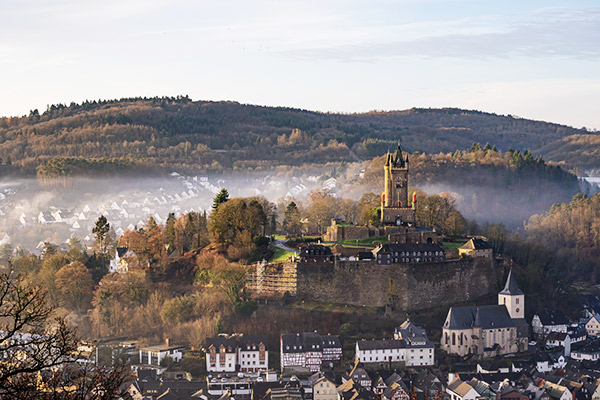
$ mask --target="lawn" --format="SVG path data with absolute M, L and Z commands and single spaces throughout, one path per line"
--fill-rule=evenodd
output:
M 465 243 L 463 242 L 441 242 L 441 247 L 446 250 L 452 250 L 457 249 Z
M 290 252 L 275 246 L 270 245 L 270 248 L 273 252 L 274 254 L 270 261 L 269 260 L 270 263 L 281 262 L 288 260 L 288 258 L 294 254 L 293 252 Z
M 371 245 L 375 242 L 384 242 L 388 241 L 388 237 L 386 236 L 378 236 L 380 237 L 375 237 L 359 239 L 351 240 L 345 240 L 340 242 L 341 244 L 358 245 Z

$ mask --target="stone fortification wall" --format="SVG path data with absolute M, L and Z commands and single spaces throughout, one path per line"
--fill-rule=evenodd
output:
M 297 296 L 302 299 L 330 302 L 381 307 L 386 305 L 390 296 L 394 306 L 407 311 L 422 309 L 474 299 L 496 292 L 496 277 L 494 259 L 471 259 L 469 260 L 451 260 L 439 263 L 421 263 L 386 265 L 379 265 L 374 262 L 346 261 L 325 264 L 313 263 L 299 263 L 297 267 Z

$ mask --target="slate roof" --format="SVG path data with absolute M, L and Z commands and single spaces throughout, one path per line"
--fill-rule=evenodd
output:
M 256 335 L 243 335 L 238 339 L 238 343 L 242 351 L 247 351 L 247 347 L 250 346 L 251 349 L 254 344 L 257 350 L 260 343 L 263 343 L 265 347 L 265 350 L 268 350 L 267 340 L 266 336 Z
M 126 247 L 117 247 L 116 250 L 117 254 L 119 258 L 123 257 L 127 252 L 128 248 Z
M 536 314 L 544 326 L 559 325 L 566 325 L 569 323 L 567 319 L 564 315 L 560 310 L 547 310 L 547 309 L 537 313 Z
M 568 334 L 567 333 L 559 332 L 552 332 L 546 337 L 546 341 L 564 341 L 566 338 Z
M 519 288 L 516 281 L 515 277 L 514 277 L 512 268 L 511 268 L 508 275 L 506 283 L 504 289 L 499 293 L 501 294 L 512 295 L 522 295 L 524 294 Z
M 381 253 L 398 252 L 418 252 L 431 251 L 433 252 L 438 251 L 445 252 L 440 246 L 430 243 L 386 243 L 372 251 L 375 254 Z
M 513 327 L 517 326 L 516 322 L 512 319 L 504 305 L 490 305 L 486 306 L 473 306 L 451 307 L 443 327 L 447 329 L 468 329 L 474 327 L 485 329 L 492 329 Z
M 206 346 L 207 352 L 211 345 L 218 349 L 223 344 L 226 348 L 230 347 L 234 352 L 236 347 L 236 343 L 234 338 L 229 338 L 222 336 L 216 336 L 218 337 L 208 338 L 206 340 Z
M 400 349 L 406 347 L 406 343 L 402 340 L 362 340 L 357 342 L 359 350 L 368 350 L 389 349 Z
M 309 351 L 314 352 L 319 352 L 326 348 L 341 348 L 341 343 L 338 337 L 334 335 L 322 335 L 312 332 L 304 332 L 306 333 L 288 334 L 281 334 L 281 344 L 285 353 L 300 353 Z
M 254 382 L 252 386 L 251 396 L 251 400 L 259 400 L 263 398 L 266 394 L 269 389 L 278 388 L 282 387 L 282 384 L 279 382 Z

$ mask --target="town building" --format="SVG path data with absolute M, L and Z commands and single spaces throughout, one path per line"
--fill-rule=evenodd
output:
M 378 264 L 388 265 L 396 263 L 408 263 L 431 262 L 443 262 L 445 259 L 445 252 L 440 246 L 430 243 L 422 243 L 418 244 L 408 243 L 384 243 L 377 247 L 373 252 Z
M 481 257 L 486 258 L 493 258 L 493 249 L 487 242 L 480 238 L 471 238 L 468 242 L 458 248 L 460 257 L 468 257 L 477 258 Z
M 600 333 L 600 314 L 594 314 L 588 321 L 585 325 L 585 328 L 588 336 L 592 336 L 597 337 Z
M 240 337 L 237 343 L 237 358 L 239 365 L 239 371 L 244 372 L 253 372 L 268 371 L 268 350 L 266 337 L 258 336 L 247 336 L 245 335 Z
M 552 332 L 567 333 L 569 323 L 567 319 L 560 310 L 543 310 L 536 313 L 532 319 L 531 325 L 533 334 L 537 338 L 543 338 Z
M 442 329 L 441 348 L 449 353 L 464 356 L 470 354 L 487 357 L 518 352 L 527 350 L 528 342 L 528 325 L 524 318 L 524 294 L 518 287 L 512 269 L 508 275 L 505 287 L 498 295 L 498 305 L 451 307 Z
M 405 341 L 406 354 L 405 356 L 406 366 L 430 366 L 435 365 L 434 350 L 434 343 L 430 341 L 424 328 L 415 325 L 408 320 L 407 320 L 394 330 L 394 339 Z
M 338 400 L 338 396 L 335 383 L 333 380 L 329 379 L 321 372 L 317 372 L 308 378 L 308 380 L 312 387 L 312 392 L 313 400 Z
M 323 363 L 329 363 L 329 367 L 333 367 L 333 362 L 340 361 L 342 354 L 342 347 L 338 337 L 333 335 L 320 335 L 315 332 L 307 332 L 309 333 L 286 334 L 282 334 L 280 338 L 280 361 L 282 372 L 285 368 L 294 367 L 298 367 L 305 368 L 312 372 L 320 371 Z
M 233 337 L 219 336 L 212 338 L 207 338 L 205 350 L 206 354 L 206 370 L 209 372 L 235 372 L 237 364 L 237 353 L 236 342 Z
M 161 362 L 169 357 L 174 362 L 179 362 L 183 357 L 183 349 L 186 347 L 179 345 L 170 345 L 168 342 L 163 345 L 155 345 L 141 348 L 139 351 L 140 364 L 145 364 L 155 366 L 161 366 Z

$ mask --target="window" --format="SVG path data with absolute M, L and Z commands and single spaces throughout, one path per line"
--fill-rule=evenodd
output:
M 516 300 L 516 304 L 519 304 L 519 299 L 517 296 Z

